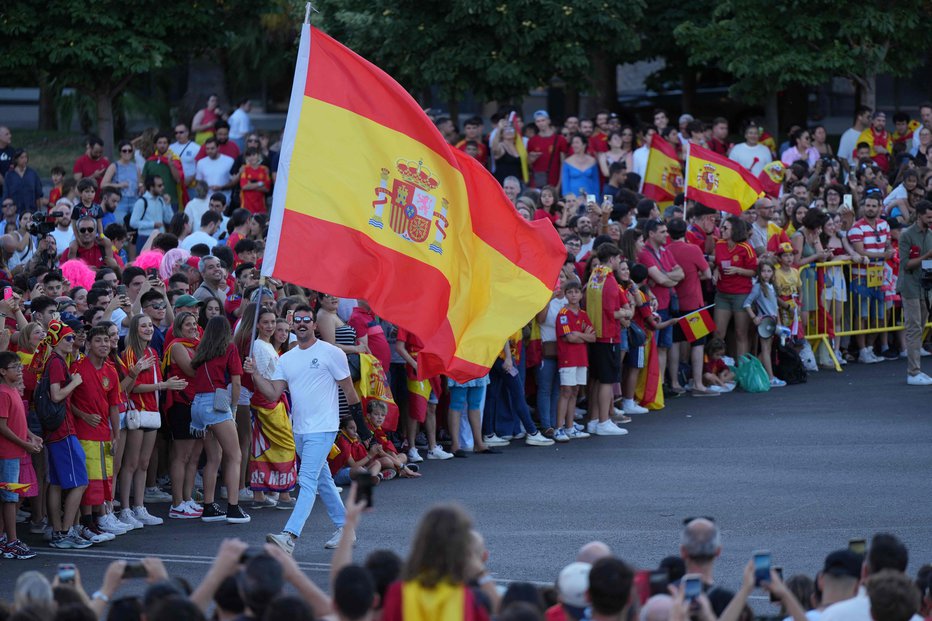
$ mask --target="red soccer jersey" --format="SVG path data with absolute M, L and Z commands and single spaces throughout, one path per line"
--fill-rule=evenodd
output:
M 562 161 L 559 155 L 568 153 L 569 148 L 565 138 L 560 134 L 555 132 L 552 136 L 546 138 L 536 134 L 528 140 L 527 149 L 528 153 L 540 153 L 531 166 L 532 172 L 547 172 L 547 183 L 555 187 L 559 181 Z
M 709 373 L 717 375 L 728 368 L 725 362 L 720 358 L 716 359 L 710 359 L 704 362 L 703 369 L 703 373 Z
M 70 249 L 65 249 L 60 257 L 60 262 L 64 262 L 70 259 L 76 258 L 81 260 L 94 270 L 99 269 L 105 266 L 104 252 L 99 245 L 95 244 L 86 248 L 78 246 L 75 256 L 71 256 Z M 117 259 L 119 265 L 119 258 L 117 254 L 111 250 L 112 256 Z
M 85 153 L 76 160 L 73 169 L 73 173 L 80 173 L 83 178 L 90 178 L 95 180 L 97 184 L 97 188 L 94 199 L 95 203 L 100 201 L 100 182 L 101 177 L 94 179 L 93 174 L 100 170 L 105 170 L 109 167 L 110 163 L 107 158 L 102 156 L 97 160 L 92 159 Z
M 53 352 L 48 359 L 45 372 L 49 374 L 50 385 L 58 383 L 62 389 L 69 383 L 66 361 L 61 356 Z M 58 428 L 47 435 L 45 439 L 46 443 L 49 443 L 61 440 L 71 435 L 75 435 L 75 427 L 74 418 L 69 405 L 66 399 L 66 411 L 64 420 Z
M 329 467 L 333 476 L 341 469 L 348 466 L 350 457 L 355 462 L 365 458 L 368 452 L 365 446 L 357 440 L 351 440 L 345 433 L 341 432 L 337 435 L 336 445 L 340 450 L 340 454 L 328 462 Z
M 573 367 L 588 367 L 587 343 L 572 343 L 566 340 L 566 336 L 573 332 L 584 332 L 587 327 L 591 328 L 592 324 L 585 310 L 573 311 L 567 305 L 558 312 L 556 319 L 557 345 L 558 368 Z
M 101 416 L 101 422 L 95 427 L 75 416 L 76 437 L 81 440 L 106 441 L 111 440 L 111 431 L 108 418 L 111 405 L 120 407 L 121 401 L 118 376 L 115 368 L 109 360 L 105 361 L 103 367 L 99 370 L 94 366 L 89 357 L 85 357 L 71 366 L 71 374 L 79 373 L 84 381 L 72 393 L 70 397 L 71 406 L 89 414 L 95 414 Z
M 15 389 L 3 383 L 0 387 L 0 418 L 4 419 L 9 430 L 20 439 L 26 440 L 28 436 L 28 429 L 23 399 Z M 25 449 L 0 435 L 0 459 L 19 459 L 27 454 Z
M 673 270 L 676 266 L 675 260 L 665 247 L 656 250 L 648 242 L 638 256 L 636 260 L 647 268 L 656 267 L 664 274 Z M 664 310 L 669 308 L 671 299 L 671 289 L 655 282 L 651 289 L 657 300 L 658 310 Z
M 678 240 L 670 243 L 667 247 L 668 253 L 674 258 L 674 264 L 679 265 L 684 271 L 686 277 L 677 285 L 676 290 L 679 301 L 679 306 L 682 311 L 698 309 L 703 306 L 702 286 L 699 274 L 710 268 L 704 255 L 699 248 L 692 244 Z
M 157 392 L 151 391 L 142 393 L 132 393 L 129 395 L 134 407 L 138 410 L 145 411 L 158 411 L 158 401 Z M 156 362 L 151 368 L 141 372 L 135 381 L 134 386 L 147 385 L 156 384 L 162 380 L 161 374 L 160 363 Z M 152 347 L 148 347 L 142 356 L 153 356 L 158 362 L 158 354 Z M 127 362 L 126 358 L 131 352 L 127 350 L 123 352 L 124 362 Z M 127 367 L 132 366 L 127 363 Z M 135 358 L 132 363 L 135 364 Z
M 725 274 L 724 269 L 729 266 L 752 270 L 756 270 L 758 262 L 756 254 L 752 247 L 746 242 L 739 243 L 730 249 L 727 241 L 719 240 L 715 247 L 715 262 L 719 270 L 720 275 L 717 285 L 718 292 L 725 294 L 749 294 L 752 288 L 752 278 L 735 274 Z
M 271 179 L 268 167 L 261 165 L 254 167 L 246 165 L 241 168 L 240 184 L 240 188 L 244 188 L 247 184 L 261 182 L 267 189 L 271 187 Z M 249 190 L 241 189 L 242 206 L 254 214 L 264 214 L 267 212 L 265 200 L 266 193 L 258 190 Z
M 193 394 L 213 393 L 218 388 L 226 388 L 232 376 L 243 376 L 243 371 L 241 358 L 235 345 L 231 342 L 225 353 L 202 364 L 196 368 L 196 375 L 191 382 Z
M 597 339 L 598 342 L 619 342 L 620 336 L 620 322 L 615 318 L 614 313 L 627 304 L 627 297 L 625 293 L 618 285 L 613 275 L 609 275 L 603 288 L 602 293 L 602 333 Z

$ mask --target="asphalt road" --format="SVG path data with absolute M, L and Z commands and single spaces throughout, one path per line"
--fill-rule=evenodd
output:
M 911 550 L 910 572 L 932 559 L 932 497 L 928 480 L 932 467 L 932 413 L 928 412 L 932 389 L 906 387 L 904 360 L 869 366 L 850 365 L 844 373 L 821 372 L 804 385 L 788 387 L 760 395 L 737 393 L 714 399 L 672 399 L 665 410 L 634 418 L 626 437 L 589 439 L 548 448 L 533 448 L 516 443 L 502 454 L 424 463 L 422 479 L 389 481 L 375 490 L 375 509 L 363 519 L 356 554 L 360 559 L 373 549 L 387 546 L 404 554 L 418 517 L 433 503 L 457 501 L 472 514 L 492 553 L 490 568 L 498 579 L 551 582 L 583 543 L 597 538 L 606 541 L 620 557 L 641 568 L 654 567 L 662 557 L 677 552 L 682 519 L 687 516 L 713 516 L 722 529 L 724 550 L 715 570 L 721 584 L 737 587 L 743 566 L 754 549 L 767 548 L 787 577 L 797 573 L 815 574 L 828 551 L 846 546 L 848 539 L 887 530 L 900 536 Z M 85 551 L 52 550 L 27 533 L 27 543 L 34 544 L 41 555 L 29 561 L 0 560 L 0 593 L 10 594 L 17 574 L 35 568 L 52 577 L 58 563 L 73 560 L 81 570 L 88 593 L 96 589 L 108 561 L 156 554 L 166 561 L 169 571 L 195 583 L 206 570 L 221 539 L 234 535 L 260 545 L 266 532 L 278 532 L 288 515 L 279 510 L 253 511 L 250 525 L 205 524 L 198 521 L 171 521 L 160 527 L 147 527 Z M 294 555 L 323 586 L 331 552 L 322 547 L 334 529 L 318 504 Z M 165 518 L 168 504 L 150 506 L 152 512 Z M 127 593 L 142 586 L 127 584 Z

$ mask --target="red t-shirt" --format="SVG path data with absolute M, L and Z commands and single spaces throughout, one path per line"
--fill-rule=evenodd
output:
M 618 285 L 613 275 L 609 275 L 603 288 L 602 293 L 602 335 L 597 338 L 597 342 L 606 342 L 615 343 L 619 342 L 620 336 L 620 325 L 619 320 L 615 318 L 614 313 L 627 304 L 627 298 L 625 294 Z
M 100 170 L 106 170 L 110 164 L 109 160 L 105 157 L 101 156 L 99 160 L 94 160 L 85 153 L 76 160 L 73 169 L 73 173 L 81 173 L 82 178 L 93 178 L 94 173 Z M 95 195 L 94 202 L 100 202 L 100 181 L 102 177 L 94 179 L 98 186 Z
M 656 267 L 662 272 L 666 273 L 674 269 L 676 265 L 674 260 L 665 247 L 658 251 L 652 248 L 649 244 L 645 244 L 645 246 L 639 254 L 637 260 L 647 268 Z M 659 310 L 665 310 L 669 308 L 671 297 L 671 289 L 667 287 L 654 283 L 651 289 L 657 300 Z
M 568 306 L 564 306 L 558 313 L 556 319 L 557 346 L 558 368 L 573 367 L 588 367 L 587 343 L 572 343 L 563 338 L 572 332 L 584 332 L 587 326 L 592 327 L 591 321 L 585 311 L 581 309 L 577 312 L 572 311 Z
M 266 188 L 270 188 L 271 184 L 271 179 L 269 171 L 266 166 L 260 165 L 254 168 L 248 165 L 244 165 L 241 170 L 240 182 L 242 207 L 254 214 L 265 214 L 267 211 L 265 200 L 266 193 L 256 190 L 246 190 L 242 188 L 249 183 L 262 182 Z
M 717 285 L 718 292 L 728 294 L 749 294 L 752 288 L 752 278 L 735 274 L 728 275 L 724 273 L 724 268 L 728 266 L 752 270 L 756 270 L 758 262 L 756 253 L 748 243 L 744 242 L 736 244 L 733 248 L 729 249 L 727 241 L 719 240 L 715 247 L 715 262 L 719 269 L 719 279 Z
M 46 364 L 45 373 L 49 374 L 50 384 L 60 384 L 60 388 L 64 388 L 70 381 L 68 376 L 67 365 L 64 359 L 58 354 L 53 352 L 50 356 Z M 47 443 L 58 441 L 76 433 L 74 418 L 66 398 L 66 411 L 64 420 L 60 426 L 54 431 L 48 434 L 44 441 Z
M 142 356 L 146 357 L 151 356 L 156 358 L 157 362 L 149 369 L 142 371 L 136 379 L 133 387 L 144 385 L 158 384 L 162 379 L 160 365 L 157 352 L 152 347 L 148 347 Z M 141 393 L 133 393 L 131 388 L 130 399 L 137 410 L 144 411 L 159 411 L 157 391 L 152 391 Z M 129 350 L 123 352 L 124 362 Z M 127 364 L 128 369 L 131 366 Z
M 607 142 L 609 137 L 605 134 L 600 132 L 595 132 L 589 137 L 588 144 L 588 152 L 595 157 L 599 153 L 608 151 L 609 149 Z
M 75 258 L 80 259 L 93 269 L 99 269 L 106 265 L 103 252 L 100 247 L 96 243 L 89 247 L 85 248 L 78 245 L 75 257 L 70 256 L 70 249 L 66 248 L 60 257 L 60 262 L 64 262 L 70 259 Z M 111 250 L 113 256 L 120 264 L 120 260 L 117 254 Z
M 383 329 L 380 323 L 372 313 L 356 306 L 347 322 L 355 331 L 358 338 L 364 335 L 368 336 L 368 346 L 373 355 L 379 360 L 385 372 L 389 369 L 391 360 L 391 351 Z
M 0 387 L 0 418 L 6 419 L 7 426 L 15 435 L 23 440 L 28 439 L 28 429 L 23 399 L 15 389 L 3 383 Z M 19 459 L 27 454 L 26 450 L 22 447 L 1 436 L 0 437 L 0 459 Z
M 710 359 L 704 362 L 703 369 L 703 373 L 711 373 L 717 375 L 723 371 L 727 370 L 727 366 L 723 359 L 719 358 L 720 359 Z
M 474 158 L 481 163 L 483 167 L 488 167 L 489 153 L 488 147 L 484 144 L 482 140 L 476 141 L 478 154 Z M 466 141 L 465 139 L 458 142 L 454 147 L 466 153 Z
M 560 154 L 565 154 L 569 151 L 569 147 L 564 137 L 560 134 L 555 132 L 552 136 L 546 138 L 539 135 L 535 135 L 529 139 L 527 146 L 528 153 L 539 153 L 540 155 L 531 166 L 532 172 L 547 172 L 547 184 L 554 186 L 559 182 L 561 167 Z
M 672 256 L 675 264 L 680 266 L 684 271 L 686 277 L 677 285 L 676 290 L 681 311 L 694 310 L 703 307 L 702 285 L 700 281 L 699 274 L 710 268 L 703 253 L 697 246 L 685 242 L 681 240 L 677 240 L 670 243 L 667 247 L 668 254 Z
M 233 142 L 228 140 L 224 143 L 217 143 L 218 151 L 221 154 L 226 155 L 236 160 L 240 153 L 239 147 Z M 199 161 L 207 156 L 206 153 L 206 145 L 202 145 L 199 150 L 195 158 L 195 161 Z
M 193 384 L 190 380 L 190 378 L 175 361 L 174 352 L 171 357 L 172 361 L 168 369 L 168 377 L 174 376 L 189 381 L 188 386 L 182 391 L 175 391 L 172 396 L 173 401 L 177 403 L 189 404 L 192 402 L 194 394 L 193 388 Z M 188 353 L 193 357 L 193 350 L 184 344 L 180 343 L 173 343 L 168 347 L 174 347 L 176 344 L 187 349 Z
M 336 444 L 340 450 L 340 454 L 328 462 L 332 475 L 335 475 L 342 468 L 348 466 L 350 456 L 355 461 L 363 459 L 367 456 L 368 452 L 365 446 L 357 440 L 352 442 L 342 431 L 337 435 Z
M 70 395 L 70 405 L 86 413 L 99 415 L 102 420 L 95 428 L 79 418 L 75 417 L 76 436 L 81 440 L 108 441 L 112 438 L 109 420 L 110 406 L 121 406 L 118 375 L 112 362 L 106 360 L 102 368 L 98 370 L 87 356 L 72 365 L 71 374 L 80 373 L 83 381 Z
M 235 345 L 231 342 L 224 354 L 206 362 L 197 367 L 195 376 L 192 382 L 194 394 L 212 393 L 219 388 L 226 388 L 232 376 L 243 376 L 242 361 Z

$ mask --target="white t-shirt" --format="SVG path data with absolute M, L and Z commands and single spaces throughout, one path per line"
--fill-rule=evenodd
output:
M 640 176 L 641 180 L 643 180 L 648 160 L 649 150 L 649 146 L 645 145 L 636 149 L 633 153 L 633 159 L 632 168 L 634 173 Z
M 201 224 L 201 218 L 203 215 L 209 208 L 209 203 L 208 199 L 195 198 L 190 200 L 184 208 L 184 212 L 188 217 L 193 229 L 199 228 Z
M 772 155 L 769 148 L 759 143 L 753 147 L 745 143 L 740 143 L 735 145 L 729 155 L 729 159 L 738 163 L 747 169 L 755 176 L 759 175 L 763 168 L 772 161 Z
M 856 148 L 858 139 L 862 132 L 853 127 L 846 130 L 841 136 L 837 153 L 838 157 L 847 159 L 850 165 L 856 165 L 857 159 L 853 155 Z
M 569 303 L 565 296 L 561 298 L 554 298 L 550 300 L 546 317 L 543 323 L 539 323 L 541 342 L 556 342 L 556 337 L 555 324 L 557 315 L 561 309 Z
M 252 129 L 250 119 L 248 114 L 240 108 L 237 108 L 230 116 L 228 122 L 230 126 L 229 133 L 229 137 L 232 139 L 239 139 L 245 136 Z
M 203 181 L 210 187 L 215 186 L 223 186 L 229 184 L 232 178 L 230 172 L 235 160 L 224 154 L 218 154 L 217 160 L 206 157 L 197 162 L 196 169 L 196 180 Z M 230 189 L 221 191 L 226 196 L 228 203 L 230 198 Z
M 59 255 L 69 248 L 70 243 L 75 240 L 75 234 L 72 226 L 68 226 L 67 230 L 63 231 L 57 228 L 53 229 L 50 234 L 52 235 L 56 242 L 57 250 Z
M 271 380 L 286 380 L 292 397 L 293 433 L 298 434 L 333 432 L 339 430 L 339 406 L 337 381 L 350 377 L 350 373 L 346 357 L 342 350 L 331 344 L 318 339 L 312 346 L 305 349 L 298 347 L 291 349 L 280 357 Z
M 183 249 L 190 250 L 195 244 L 205 244 L 211 249 L 218 244 L 218 241 L 211 235 L 201 230 L 197 230 L 186 237 L 180 242 L 180 247 Z
M 196 162 L 195 158 L 199 151 L 200 145 L 190 139 L 187 143 L 183 144 L 176 142 L 170 145 L 171 150 L 181 161 L 185 182 L 188 183 L 195 178 L 196 172 Z
M 827 607 L 822 613 L 820 621 L 872 621 L 872 616 L 870 610 L 870 600 L 867 594 L 865 587 L 861 586 L 858 591 L 858 594 L 853 598 L 842 601 Z M 914 614 L 909 621 L 923 621 L 922 617 Z

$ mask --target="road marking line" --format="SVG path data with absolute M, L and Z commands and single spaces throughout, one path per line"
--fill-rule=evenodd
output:
M 44 555 L 77 558 L 85 558 L 115 560 L 138 560 L 148 556 L 160 558 L 165 563 L 199 564 L 212 565 L 215 557 L 205 556 L 180 555 L 149 553 L 129 552 L 102 550 L 70 550 L 66 551 L 48 550 L 43 549 L 40 553 Z M 327 563 L 306 562 L 298 561 L 298 565 L 300 569 L 318 571 L 329 571 L 331 565 Z

